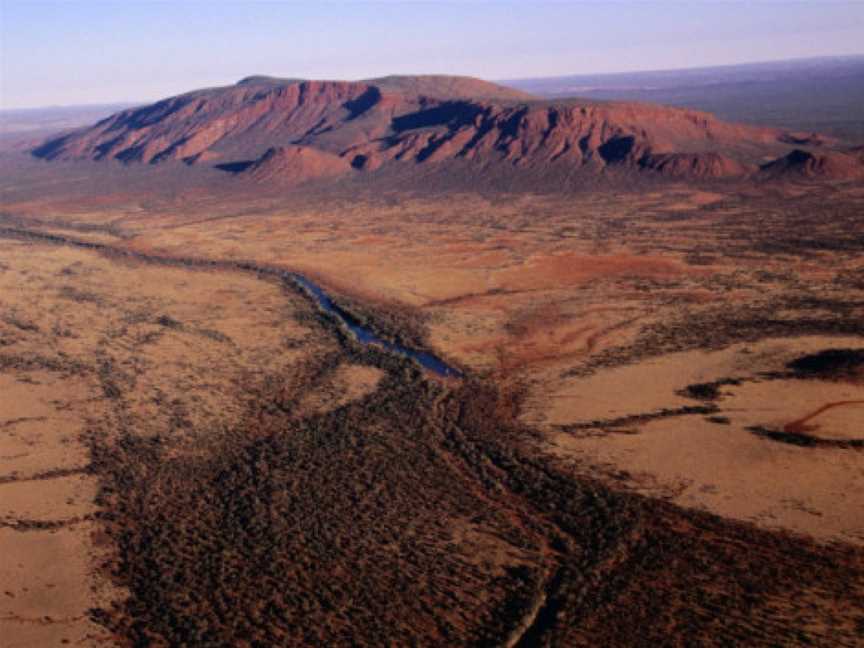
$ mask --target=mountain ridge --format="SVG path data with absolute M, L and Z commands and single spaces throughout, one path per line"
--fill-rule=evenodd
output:
M 541 169 L 554 163 L 593 173 L 613 168 L 680 178 L 711 179 L 749 176 L 799 149 L 810 152 L 824 149 L 836 141 L 813 134 L 725 122 L 706 112 L 637 102 L 615 102 L 577 99 L 547 100 L 472 77 L 426 75 L 385 77 L 360 81 L 323 81 L 251 76 L 231 86 L 192 91 L 144 106 L 121 111 L 89 127 L 48 140 L 32 150 L 34 156 L 49 160 L 116 160 L 122 162 L 156 164 L 176 159 L 190 165 L 208 163 L 243 174 L 272 149 L 282 150 L 282 167 L 296 169 L 308 180 L 316 169 L 330 176 L 334 168 L 368 172 L 394 163 L 437 164 L 464 158 L 487 170 L 500 164 Z M 820 164 L 818 173 L 807 173 L 808 177 L 846 179 L 858 175 L 845 164 Z M 795 165 L 772 166 L 770 176 L 801 175 Z M 246 176 L 260 181 L 280 174 L 260 172 Z M 304 149 L 319 151 L 317 157 Z

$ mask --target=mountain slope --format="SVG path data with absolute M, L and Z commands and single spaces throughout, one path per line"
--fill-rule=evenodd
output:
M 271 181 L 283 184 L 298 184 L 310 179 L 337 175 L 350 171 L 350 166 L 345 159 L 336 155 L 307 147 L 295 146 L 273 147 L 269 149 L 246 169 L 249 176 L 260 181 Z
M 728 125 L 705 113 L 638 104 L 601 104 L 589 102 L 576 102 L 553 104 L 535 102 L 508 106 L 483 104 L 478 102 L 443 102 L 393 120 L 393 136 L 365 143 L 347 152 L 377 162 L 389 160 L 439 161 L 456 156 L 487 163 L 505 161 L 521 166 L 533 166 L 560 162 L 599 169 L 611 165 L 636 166 L 647 155 L 654 153 L 688 152 L 695 155 L 721 148 L 733 150 L 746 157 L 758 154 L 758 144 L 777 144 L 779 134 L 772 130 Z
M 330 174 L 338 167 L 367 171 L 395 163 L 431 164 L 463 159 L 476 163 L 481 170 L 503 165 L 543 170 L 552 165 L 594 172 L 612 168 L 686 178 L 722 178 L 749 175 L 770 160 L 783 158 L 796 148 L 820 150 L 833 141 L 805 134 L 726 123 L 705 112 L 647 104 L 567 100 L 554 102 L 534 100 L 528 95 L 480 80 L 460 77 L 421 76 L 417 77 L 388 77 L 359 82 L 302 80 L 249 77 L 233 86 L 195 91 L 140 108 L 120 112 L 91 127 L 49 140 L 32 151 L 35 156 L 50 160 L 115 159 L 125 163 L 158 163 L 178 159 L 190 164 L 211 163 L 261 181 L 276 177 L 310 178 Z M 293 168 L 287 173 L 263 172 L 264 163 Z M 264 159 L 272 147 L 279 149 Z M 320 153 L 313 162 L 312 150 Z
M 767 174 L 785 176 L 798 176 L 808 178 L 853 179 L 864 177 L 864 165 L 859 157 L 838 152 L 826 152 L 814 153 L 799 149 L 795 149 L 785 156 L 763 166 L 762 170 Z

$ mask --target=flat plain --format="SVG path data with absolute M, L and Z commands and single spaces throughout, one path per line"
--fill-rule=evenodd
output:
M 861 516 L 864 306 L 863 193 L 857 184 L 802 183 L 761 186 L 715 183 L 702 187 L 668 183 L 636 192 L 397 194 L 299 191 L 232 202 L 189 194 L 141 201 L 124 193 L 95 200 L 45 196 L 6 203 L 2 226 L 3 554 L 22 556 L 6 565 L 3 623 L 16 646 L 112 635 L 151 645 L 408 643 L 589 645 L 610 640 L 636 645 L 676 634 L 684 643 L 771 645 L 775 641 L 854 646 L 862 633 L 864 520 Z M 462 379 L 438 379 L 404 359 L 356 343 L 297 290 L 254 269 L 275 268 L 301 272 L 381 333 L 427 347 L 466 374 Z M 63 554 L 63 572 L 43 581 L 38 564 Z M 628 623 L 611 623 L 626 608 Z

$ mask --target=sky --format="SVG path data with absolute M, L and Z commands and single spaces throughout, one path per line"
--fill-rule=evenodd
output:
M 0 109 L 152 100 L 200 87 L 227 85 L 252 74 L 325 79 L 358 79 L 393 74 L 431 73 L 472 75 L 494 80 L 556 75 L 681 68 L 805 57 L 864 53 L 864 2 L 752 0 L 622 1 L 439 0 L 435 2 L 318 0 L 313 2 L 205 0 L 0 0 Z

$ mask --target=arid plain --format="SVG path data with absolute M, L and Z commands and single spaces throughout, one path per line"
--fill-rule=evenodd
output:
M 465 179 L 469 163 L 441 173 L 421 169 L 363 178 L 317 178 L 298 186 L 269 186 L 229 172 L 202 171 L 179 189 L 170 167 L 141 171 L 99 162 L 23 161 L 9 152 L 0 223 L 0 449 L 0 554 L 15 557 L 1 565 L 0 624 L 14 646 L 118 642 L 122 645 L 860 645 L 864 626 L 864 188 L 857 177 L 687 178 L 596 174 L 584 182 L 547 181 L 528 191 L 505 172 Z M 462 375 L 443 378 L 375 345 L 362 345 L 281 272 L 300 273 L 324 288 L 342 309 L 382 337 L 436 354 Z

